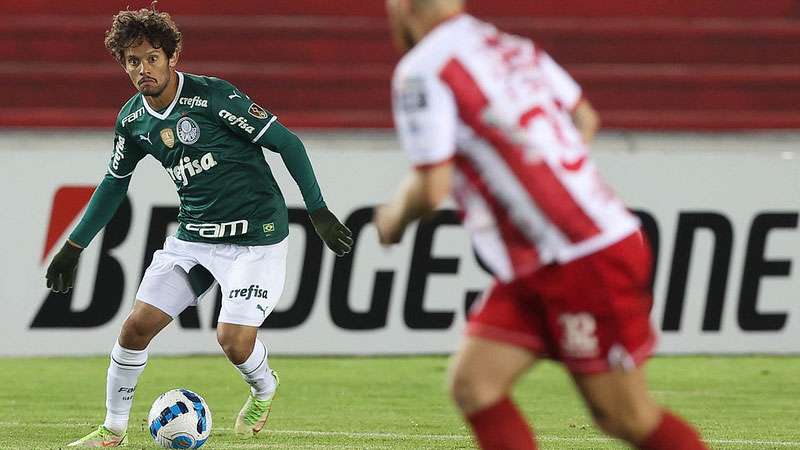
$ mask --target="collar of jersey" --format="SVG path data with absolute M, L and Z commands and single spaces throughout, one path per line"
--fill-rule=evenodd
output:
M 148 113 L 153 116 L 163 121 L 170 114 L 177 103 L 181 94 L 182 89 L 184 80 L 184 77 L 182 73 L 176 71 L 178 78 L 178 85 L 175 97 L 168 107 L 164 111 L 163 113 L 159 113 L 151 108 L 149 104 L 142 95 L 142 100 L 145 108 Z

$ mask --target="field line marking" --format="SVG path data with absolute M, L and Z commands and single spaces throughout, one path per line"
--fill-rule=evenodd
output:
M 370 437 L 402 439 L 452 440 L 466 440 L 471 439 L 471 435 L 423 434 L 383 432 L 356 432 L 334 431 L 304 430 L 270 430 L 269 432 L 277 434 L 309 435 L 328 436 L 341 436 L 357 438 L 360 437 Z M 776 441 L 733 439 L 707 439 L 706 443 L 718 444 L 755 445 L 772 445 L 794 447 L 800 447 L 800 441 Z M 547 441 L 588 442 L 605 442 L 616 441 L 615 439 L 604 437 L 566 437 L 541 435 L 537 435 L 536 440 Z M 216 428 L 225 431 L 232 431 L 232 428 Z
M 445 441 L 458 440 L 469 440 L 472 436 L 461 434 L 425 434 L 382 432 L 360 432 L 338 431 L 304 430 L 290 430 L 275 429 L 267 431 L 270 433 L 288 435 L 333 436 L 339 436 L 353 438 L 380 438 L 422 440 L 441 440 Z M 706 439 L 705 442 L 712 444 L 758 446 L 769 445 L 783 447 L 800 447 L 800 441 L 788 441 L 733 439 Z M 608 442 L 616 440 L 605 437 L 569 437 L 537 435 L 536 439 L 543 442 Z M 9 426 L 33 425 L 42 427 L 59 428 L 64 428 L 82 426 L 95 426 L 95 423 L 66 422 L 62 423 L 36 423 L 8 421 L 0 421 L 0 427 Z M 231 427 L 213 427 L 219 431 L 233 431 Z

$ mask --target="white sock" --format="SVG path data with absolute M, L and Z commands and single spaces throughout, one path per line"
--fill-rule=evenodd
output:
M 147 360 L 147 349 L 141 350 L 132 350 L 124 348 L 116 342 L 110 355 L 111 359 L 107 374 L 107 388 L 106 403 L 107 411 L 104 426 L 117 434 L 121 434 L 126 431 L 138 378 L 144 370 Z
M 251 391 L 256 398 L 263 400 L 268 398 L 276 390 L 276 384 L 268 364 L 268 352 L 264 344 L 258 339 L 256 339 L 253 351 L 244 363 L 236 365 L 245 380 L 251 387 Z

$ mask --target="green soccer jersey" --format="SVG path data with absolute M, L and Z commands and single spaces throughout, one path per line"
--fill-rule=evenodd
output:
M 139 92 L 132 97 L 121 110 L 116 122 L 114 149 L 107 173 L 118 180 L 130 177 L 139 161 L 148 154 L 156 158 L 174 183 L 180 200 L 179 225 L 176 237 L 183 240 L 213 243 L 231 243 L 241 245 L 265 245 L 279 242 L 288 235 L 287 208 L 282 194 L 264 157 L 261 146 L 277 151 L 285 130 L 276 120 L 276 116 L 252 101 L 248 96 L 228 82 L 220 79 L 177 72 L 178 82 L 177 94 L 169 107 L 160 111 L 153 110 Z M 292 172 L 299 185 L 309 211 L 325 206 L 322 196 L 301 144 L 300 150 L 309 174 L 302 181 Z M 286 159 L 292 156 L 281 153 L 291 172 L 293 167 Z

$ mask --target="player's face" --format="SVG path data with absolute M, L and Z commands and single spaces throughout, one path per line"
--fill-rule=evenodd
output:
M 416 44 L 410 31 L 408 23 L 410 19 L 410 5 L 408 0 L 386 0 L 386 6 L 388 15 L 394 44 L 397 49 L 404 53 L 412 48 Z
M 177 62 L 178 56 L 177 52 L 169 59 L 162 48 L 155 48 L 145 39 L 137 46 L 127 48 L 124 53 L 124 67 L 136 89 L 146 96 L 159 96 L 168 85 Z

